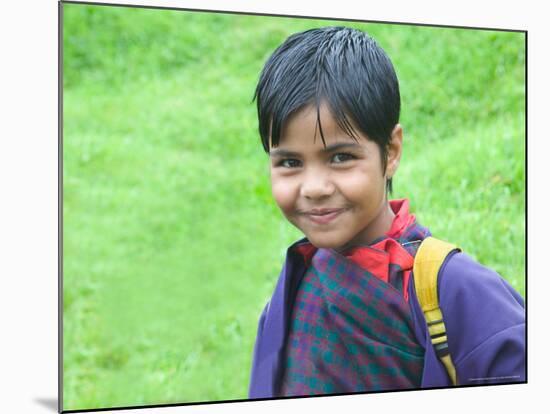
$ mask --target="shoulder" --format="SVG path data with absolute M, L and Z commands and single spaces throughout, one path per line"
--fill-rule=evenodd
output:
M 296 287 L 299 280 L 299 276 L 304 272 L 305 268 L 303 256 L 295 248 L 308 240 L 306 239 L 300 239 L 287 248 L 285 258 L 279 275 L 276 281 L 271 297 L 267 303 L 260 317 L 260 324 L 265 324 L 269 325 L 269 321 L 276 320 L 276 325 L 281 325 L 286 309 L 292 296 L 291 294 Z
M 503 319 L 523 320 L 524 300 L 508 282 L 492 269 L 482 265 L 465 253 L 458 252 L 449 256 L 444 262 L 439 272 L 438 283 L 438 292 L 442 306 L 455 306 L 461 308 L 465 306 L 469 308 L 476 306 L 476 313 L 483 310 L 490 311 L 487 307 L 492 306 L 504 307 L 508 311 Z
M 525 350 L 525 318 L 524 301 L 511 285 L 496 272 L 480 264 L 465 253 L 455 253 L 447 258 L 440 270 L 438 280 L 438 290 L 440 305 L 446 324 L 450 351 L 459 374 L 470 378 L 487 376 L 504 375 L 521 372 Z

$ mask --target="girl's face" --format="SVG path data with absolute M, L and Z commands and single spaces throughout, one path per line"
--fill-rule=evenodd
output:
M 367 245 L 390 229 L 394 217 L 386 196 L 386 179 L 394 175 L 398 165 L 401 153 L 402 131 L 398 124 L 394 129 L 388 153 L 386 172 L 382 167 L 381 153 L 377 144 L 361 134 L 357 133 L 359 140 L 355 140 L 340 129 L 324 103 L 320 108 L 320 120 L 326 144 L 325 149 L 316 125 L 316 110 L 314 106 L 307 106 L 289 118 L 285 125 L 278 147 L 270 147 L 270 165 L 272 193 L 277 204 L 288 220 L 303 232 L 310 242 L 318 248 L 333 248 L 341 251 L 357 245 Z

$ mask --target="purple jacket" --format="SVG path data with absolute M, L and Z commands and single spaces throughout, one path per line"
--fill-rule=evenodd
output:
M 493 271 L 481 265 L 464 253 L 455 252 L 449 255 L 440 269 L 438 280 L 440 304 L 446 325 L 449 349 L 455 366 L 459 385 L 525 382 L 525 316 L 523 299 L 506 281 Z M 288 247 L 286 260 L 273 294 L 260 316 L 252 366 L 249 398 L 275 398 L 283 375 L 285 342 L 289 327 L 292 303 L 299 283 L 306 270 L 303 257 L 291 248 L 303 239 Z M 432 346 L 424 317 L 418 302 L 413 283 L 409 283 L 409 299 L 415 325 L 415 332 L 418 342 L 426 349 L 421 388 L 446 387 L 451 385 L 444 367 L 439 360 Z

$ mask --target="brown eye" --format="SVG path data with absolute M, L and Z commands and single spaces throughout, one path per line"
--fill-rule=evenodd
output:
M 286 168 L 296 168 L 301 166 L 301 162 L 299 160 L 295 159 L 283 159 L 277 163 L 277 167 L 278 166 Z
M 337 164 L 343 163 L 343 162 L 351 160 L 356 158 L 351 154 L 347 153 L 337 153 L 332 156 L 331 161 Z

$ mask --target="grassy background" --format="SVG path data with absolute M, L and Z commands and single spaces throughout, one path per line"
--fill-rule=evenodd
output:
M 266 155 L 261 148 L 252 96 L 264 60 L 289 34 L 313 27 L 338 24 L 328 21 L 65 4 L 63 29 L 64 137 L 63 145 L 64 409 L 74 409 L 246 398 L 252 352 L 258 317 L 274 286 L 287 245 L 302 235 L 286 222 L 271 199 Z M 367 30 L 391 56 L 401 83 L 405 150 L 400 170 L 394 180 L 395 197 L 409 197 L 414 214 L 436 235 L 458 244 L 482 263 L 495 269 L 524 295 L 525 229 L 524 34 L 347 22 L 342 24 Z

